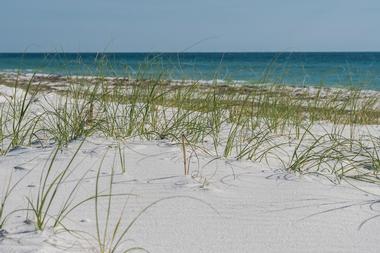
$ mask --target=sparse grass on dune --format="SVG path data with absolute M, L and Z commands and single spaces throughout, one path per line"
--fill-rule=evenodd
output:
M 6 101 L 2 106 L 0 121 L 1 124 L 0 129 L 1 144 L 0 153 L 4 154 L 17 147 L 23 145 L 27 145 L 31 143 L 40 117 L 30 110 L 33 102 L 34 102 L 37 91 L 31 89 L 31 84 L 34 77 L 32 77 L 25 87 L 24 91 L 17 88 L 19 84 L 17 79 L 15 80 L 13 96 L 8 97 L 4 97 Z
M 319 151 L 325 136 L 313 136 L 307 127 L 323 122 L 328 122 L 334 126 L 331 131 L 324 134 L 330 136 L 328 145 L 347 145 L 351 147 L 355 141 L 356 126 L 365 125 L 380 124 L 380 114 L 378 96 L 365 96 L 358 90 L 333 90 L 315 89 L 312 93 L 305 90 L 295 93 L 291 88 L 280 86 L 266 86 L 242 87 L 211 85 L 204 85 L 197 82 L 171 85 L 159 76 L 150 80 L 132 80 L 125 78 L 110 79 L 101 76 L 93 79 L 63 78 L 63 81 L 68 81 L 66 89 L 58 91 L 51 96 L 45 96 L 45 92 L 37 90 L 42 79 L 37 82 L 33 79 L 21 85 L 17 80 L 17 87 L 24 87 L 24 95 L 19 99 L 16 93 L 8 103 L 2 104 L 1 126 L 2 146 L 9 142 L 3 153 L 18 145 L 27 145 L 41 132 L 46 133 L 48 139 L 52 139 L 59 145 L 65 145 L 76 139 L 94 134 L 101 134 L 105 136 L 124 140 L 132 138 L 155 139 L 166 139 L 179 143 L 183 135 L 192 144 L 214 150 L 214 155 L 229 158 L 264 160 L 270 154 L 274 154 L 285 145 L 286 141 L 275 141 L 283 139 L 295 139 L 294 153 L 289 155 L 290 162 L 300 160 L 298 153 L 304 145 L 312 149 L 313 156 L 327 156 L 328 151 Z M 339 129 L 350 128 L 350 136 L 348 141 L 340 142 Z M 285 167 L 302 173 L 305 162 L 299 162 Z M 38 117 L 33 117 L 30 106 L 39 107 Z M 37 93 L 39 97 L 39 101 L 34 101 Z M 309 152 L 300 157 L 308 157 Z
M 198 149 L 204 151 L 213 159 L 252 160 L 278 166 L 295 173 L 306 174 L 311 173 L 322 174 L 335 183 L 345 179 L 353 179 L 380 184 L 380 137 L 378 132 L 368 129 L 380 124 L 379 95 L 368 96 L 357 90 L 329 90 L 317 87 L 313 91 L 292 89 L 284 86 L 235 86 L 205 85 L 198 82 L 177 83 L 173 84 L 159 76 L 150 79 L 108 78 L 100 76 L 96 78 L 69 78 L 33 77 L 29 80 L 16 78 L 13 83 L 8 79 L 0 79 L 1 83 L 15 88 L 12 95 L 1 95 L 6 99 L 0 105 L 0 152 L 5 155 L 20 146 L 42 146 L 46 143 L 56 148 L 45 169 L 41 173 L 39 188 L 35 195 L 29 196 L 27 210 L 33 214 L 33 221 L 37 230 L 43 230 L 47 227 L 65 227 L 64 221 L 73 211 L 91 200 L 95 201 L 96 235 L 92 236 L 98 242 L 98 252 L 115 252 L 120 249 L 128 231 L 146 208 L 129 224 L 122 227 L 123 209 L 115 224 L 110 223 L 111 208 L 114 198 L 128 195 L 128 193 L 115 194 L 112 188 L 116 166 L 111 166 L 107 190 L 99 190 L 101 166 L 97 171 L 95 193 L 82 200 L 75 202 L 72 198 L 80 187 L 81 180 L 68 192 L 59 210 L 52 212 L 57 196 L 61 191 L 61 185 L 73 172 L 72 164 L 81 145 L 63 169 L 55 169 L 55 160 L 60 150 L 75 140 L 84 139 L 93 135 L 99 135 L 122 141 L 135 139 L 150 140 L 167 140 L 177 144 L 182 149 L 184 162 L 184 174 L 189 175 L 190 158 L 186 154 L 190 148 L 195 154 Z M 10 179 L 0 203 L 0 230 L 5 223 L 9 214 L 4 212 L 8 197 L 15 192 Z M 128 172 L 123 149 L 118 145 L 114 151 L 122 173 Z M 108 206 L 104 213 L 100 209 L 100 200 Z M 49 89 L 47 82 L 52 82 L 53 89 Z

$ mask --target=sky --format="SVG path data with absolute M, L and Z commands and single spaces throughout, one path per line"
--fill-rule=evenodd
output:
M 380 51 L 380 0 L 375 0 L 0 0 L 0 52 L 226 52 L 267 51 Z

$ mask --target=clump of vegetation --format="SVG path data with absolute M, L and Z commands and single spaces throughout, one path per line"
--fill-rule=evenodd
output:
M 60 83 L 60 88 L 47 96 L 46 88 L 41 88 L 41 82 L 45 80 L 40 77 L 37 82 L 32 79 L 28 82 L 16 80 L 14 95 L 1 105 L 0 128 L 1 146 L 3 155 L 19 145 L 28 145 L 41 141 L 40 133 L 45 133 L 44 138 L 60 147 L 80 138 L 95 134 L 122 140 L 137 138 L 150 140 L 155 139 L 165 139 L 181 144 L 185 135 L 188 145 L 205 149 L 215 157 L 255 160 L 260 161 L 277 158 L 289 170 L 300 172 L 310 171 L 313 167 L 317 172 L 328 171 L 339 178 L 348 174 L 350 164 L 366 171 L 371 167 L 371 173 L 378 171 L 377 145 L 377 136 L 370 135 L 374 148 L 370 151 L 364 148 L 366 144 L 358 142 L 356 128 L 361 125 L 380 125 L 379 96 L 364 96 L 360 90 L 328 90 L 317 87 L 312 93 L 305 89 L 295 90 L 289 87 L 276 85 L 260 86 L 207 85 L 193 81 L 171 83 L 160 75 L 146 79 L 140 74 L 137 79 L 123 78 L 108 78 L 100 76 L 95 78 L 75 77 L 63 77 L 52 80 Z M 333 127 L 324 134 L 316 134 L 310 128 L 325 121 Z M 293 151 L 286 157 L 277 155 L 287 153 L 286 146 L 292 147 Z M 369 160 L 362 164 L 357 162 L 358 157 Z M 349 129 L 349 137 L 342 134 L 345 129 Z M 338 164 L 346 168 L 337 169 Z M 22 91 L 23 96 L 17 95 Z M 370 163 L 374 166 L 365 165 Z

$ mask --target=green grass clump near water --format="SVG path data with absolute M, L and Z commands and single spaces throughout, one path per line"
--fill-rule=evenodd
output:
M 24 91 L 23 96 L 17 95 L 20 89 L 15 90 L 15 94 L 3 104 L 0 121 L 2 152 L 5 154 L 19 145 L 29 145 L 36 142 L 42 142 L 41 132 L 45 134 L 44 138 L 60 146 L 68 145 L 71 141 L 96 134 L 122 140 L 140 138 L 150 140 L 161 139 L 180 143 L 183 135 L 191 145 L 205 149 L 216 157 L 268 161 L 270 157 L 281 160 L 285 168 L 293 171 L 302 172 L 316 164 L 318 168 L 332 165 L 321 161 L 341 159 L 331 148 L 320 149 L 324 146 L 351 147 L 355 142 L 356 128 L 361 125 L 380 125 L 379 97 L 373 96 L 363 96 L 360 90 L 332 90 L 317 88 L 312 92 L 276 85 L 260 86 L 206 85 L 195 81 L 171 83 L 160 75 L 145 79 L 141 74 L 140 79 L 96 77 L 95 78 L 67 77 L 56 78 L 42 77 L 21 82 L 17 79 L 15 85 Z M 335 132 L 326 132 L 324 136 L 314 136 L 308 127 L 322 122 L 327 122 L 332 125 Z M 289 154 L 289 165 L 275 153 L 284 152 L 289 139 L 293 139 L 293 154 Z M 363 166 L 367 168 L 378 168 L 377 161 L 373 156 L 377 151 L 375 146 L 373 152 L 360 148 L 360 155 L 372 161 L 375 166 Z M 55 99 L 45 95 L 47 88 L 40 88 L 49 80 Z M 341 142 L 341 132 L 345 129 L 349 129 L 350 137 L 348 141 Z M 311 164 L 310 159 L 320 161 Z M 59 82 L 59 86 L 54 86 L 55 82 Z M 6 85 L 12 85 L 7 80 Z M 347 174 L 343 171 L 340 176 Z

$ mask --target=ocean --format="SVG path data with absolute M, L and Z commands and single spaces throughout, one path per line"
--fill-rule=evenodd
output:
M 322 53 L 280 52 L 278 53 L 104 53 L 100 54 L 94 53 L 0 53 L 0 72 L 13 72 L 42 73 L 60 75 L 91 75 L 124 76 L 147 78 L 160 78 L 182 80 L 203 80 L 207 81 L 214 80 L 235 81 L 247 83 L 270 83 L 301 86 L 317 86 L 344 87 L 380 90 L 380 52 L 352 52 Z

